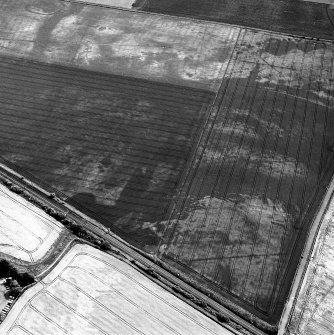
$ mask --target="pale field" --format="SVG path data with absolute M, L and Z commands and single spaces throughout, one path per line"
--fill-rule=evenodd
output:
M 2 54 L 24 57 L 39 61 L 80 67 L 90 70 L 175 84 L 217 91 L 224 74 L 240 29 L 215 23 L 198 21 L 168 16 L 154 15 L 141 12 L 133 12 L 95 6 L 84 6 L 78 3 L 49 1 L 13 0 L 0 6 L 0 50 Z M 116 5 L 127 1 L 106 1 Z
M 4 253 L 9 255 L 29 262 L 33 262 L 43 257 L 57 239 L 62 228 L 61 224 L 47 215 L 44 211 L 36 207 L 20 196 L 12 192 L 4 186 L 0 185 L 0 252 Z
M 290 332 L 285 334 L 298 335 L 330 335 L 334 334 L 334 252 L 333 248 L 334 244 L 334 201 L 333 198 L 321 225 L 321 230 L 317 239 L 315 249 L 312 255 L 310 263 L 308 267 L 307 273 L 302 283 L 300 292 L 296 299 L 296 305 L 292 313 L 290 324 Z
M 323 4 L 334 5 L 334 0 L 305 0 L 303 1 L 310 2 L 321 3 Z
M 15 305 L 0 327 L 0 331 L 2 335 L 25 334 L 35 335 L 43 334 L 47 328 L 48 335 L 63 334 L 109 334 L 125 335 L 130 334 L 176 334 L 227 335 L 231 333 L 187 304 L 156 284 L 127 264 L 110 255 L 101 252 L 87 245 L 75 245 L 65 256 L 46 278 L 24 293 Z
M 126 9 L 131 9 L 133 4 L 136 1 L 134 0 L 87 0 L 89 1 L 83 0 L 78 0 L 78 2 L 82 2 L 91 4 L 102 5 L 117 7 L 128 8 Z

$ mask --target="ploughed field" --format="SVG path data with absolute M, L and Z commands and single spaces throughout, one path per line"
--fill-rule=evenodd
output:
M 23 6 L 21 1 L 3 1 L 2 22 L 11 16 L 17 18 L 1 28 L 2 35 L 0 61 L 0 154 L 7 163 L 51 191 L 57 190 L 67 201 L 101 222 L 129 242 L 163 260 L 217 294 L 270 322 L 278 320 L 292 280 L 307 231 L 333 173 L 334 114 L 333 107 L 333 43 L 318 42 L 209 22 L 51 1 L 25 1 Z

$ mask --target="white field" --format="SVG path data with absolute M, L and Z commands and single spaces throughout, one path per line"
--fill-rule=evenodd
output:
M 62 228 L 61 224 L 46 214 L 44 211 L 30 203 L 22 197 L 12 192 L 3 185 L 0 185 L 0 252 L 5 253 L 14 257 L 30 262 L 34 262 L 43 257 L 58 237 Z
M 126 8 L 130 9 L 132 8 L 132 4 L 136 1 L 134 0 L 76 0 L 78 1 L 86 3 L 97 4 L 110 6 Z
M 126 263 L 112 256 L 86 245 L 75 245 L 65 256 L 46 278 L 25 292 L 14 306 L 5 320 L 0 326 L 0 333 L 4 335 L 24 334 L 37 335 L 58 335 L 62 334 L 93 335 L 125 335 L 134 334 L 157 335 L 188 335 L 192 334 L 205 335 L 232 335 L 230 332 L 156 284 Z
M 334 200 L 332 199 L 327 209 L 320 225 L 320 230 L 315 242 L 315 246 L 311 256 L 305 276 L 301 285 L 300 291 L 296 298 L 296 303 L 291 313 L 291 317 L 289 321 L 290 335 L 334 335 L 334 247 Z M 283 328 L 279 334 L 283 334 L 284 330 Z
M 304 0 L 304 1 L 309 2 L 324 3 L 322 4 L 334 5 L 334 0 Z

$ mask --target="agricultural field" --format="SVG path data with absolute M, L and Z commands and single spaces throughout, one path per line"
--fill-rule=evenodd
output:
M 8 316 L 0 326 L 1 333 L 5 335 L 14 335 L 28 334 L 33 335 L 44 334 L 48 329 L 48 335 L 63 334 L 110 334 L 155 334 L 174 334 L 228 335 L 233 334 L 153 282 L 126 263 L 86 245 L 76 245 L 69 251 L 59 263 L 43 280 L 26 291 L 15 304 Z
M 230 293 L 256 314 L 269 318 L 279 317 L 304 241 L 303 237 L 333 173 L 334 116 L 333 103 L 333 45 L 286 38 L 278 35 L 244 30 L 240 36 L 223 82 L 217 114 L 209 129 L 204 143 L 194 159 L 195 163 L 180 184 L 179 195 L 163 233 L 159 249 L 160 257 L 193 276 L 200 282 L 211 282 L 213 290 Z
M 147 0 L 139 4 L 138 8 L 143 11 L 186 17 L 215 21 L 267 30 L 290 34 L 317 38 L 334 39 L 333 23 L 334 21 L 334 8 L 326 4 L 333 4 L 332 0 L 291 1 L 287 0 L 276 1 L 274 0 L 170 0 Z
M 3 79 L 0 85 L 0 101 L 2 122 L 0 126 L 1 136 L 0 152 L 2 157 L 64 193 L 69 203 L 86 211 L 107 226 L 114 229 L 127 239 L 141 246 L 156 247 L 159 238 L 150 226 L 143 223 L 163 219 L 194 144 L 206 120 L 207 107 L 214 95 L 210 92 L 202 90 L 157 83 L 98 73 L 0 56 L 0 72 Z
M 334 239 L 334 199 L 332 198 L 329 205 L 324 213 L 318 235 L 315 242 L 315 246 L 313 251 L 301 286 L 298 294 L 296 295 L 289 321 L 289 330 L 291 335 L 330 335 L 334 333 L 334 317 L 333 313 L 334 289 L 334 255 L 333 251 Z
M 195 279 L 197 283 L 268 322 L 274 323 L 279 320 L 310 224 L 333 173 L 334 125 L 333 44 L 216 23 L 168 16 L 46 0 L 3 1 L 1 5 L 0 94 L 0 155 L 15 169 L 56 190 L 68 202 L 108 227 L 128 242 L 161 259 L 182 274 Z
M 62 1 L 40 0 L 1 0 L 0 5 L 0 48 L 1 54 L 54 64 L 58 64 L 132 78 L 144 79 L 151 81 L 212 91 L 216 92 L 224 75 L 232 50 L 240 29 L 213 23 L 196 21 L 180 18 L 147 14 L 93 6 L 85 6 L 81 4 Z
M 136 0 L 87 0 L 89 1 L 83 0 L 75 0 L 71 2 L 81 2 L 89 4 L 100 5 L 104 6 L 119 7 L 124 8 L 131 9 L 134 4 L 135 4 Z
M 0 153 L 4 159 L 26 172 L 63 193 L 68 201 L 115 230 L 123 237 L 149 250 L 158 244 L 157 233 L 142 223 L 164 219 L 179 180 L 202 132 L 210 111 L 210 107 L 225 71 L 239 30 L 215 24 L 207 24 L 176 18 L 162 18 L 142 13 L 134 13 L 61 2 L 26 1 L 1 2 L 3 21 L 11 19 L 3 25 L 0 73 L 4 79 L 0 88 L 0 103 L 3 117 Z M 198 40 L 198 34 L 204 35 Z
M 1 206 L 0 213 L 0 252 L 28 262 L 35 262 L 43 257 L 57 239 L 62 229 L 62 225 L 58 222 L 50 217 L 42 210 L 36 207 L 20 196 L 12 192 L 4 186 L 0 184 L 0 202 Z

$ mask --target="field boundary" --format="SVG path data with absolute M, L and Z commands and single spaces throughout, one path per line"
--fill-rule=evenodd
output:
M 185 166 L 178 182 L 176 188 L 178 192 L 172 201 L 172 206 L 170 205 L 171 209 L 168 210 L 169 214 L 166 220 L 169 223 L 174 212 L 182 191 L 190 175 L 194 176 L 198 170 L 200 166 L 201 160 L 205 152 L 207 144 L 210 138 L 217 116 L 219 112 L 219 107 L 223 98 L 224 94 L 224 81 L 236 48 L 241 33 L 241 29 L 239 29 L 232 49 L 226 67 L 223 78 L 220 83 L 219 87 L 211 104 L 208 108 L 207 116 L 201 130 L 198 135 L 194 140 L 196 144 L 189 154 L 190 158 Z M 157 255 L 158 255 L 163 238 L 161 238 L 157 248 Z M 164 236 L 169 226 L 167 223 L 163 235 Z M 191 170 L 188 168 L 195 163 L 195 168 Z M 189 187 L 192 185 L 189 183 Z M 162 253 L 161 251 L 160 257 Z

